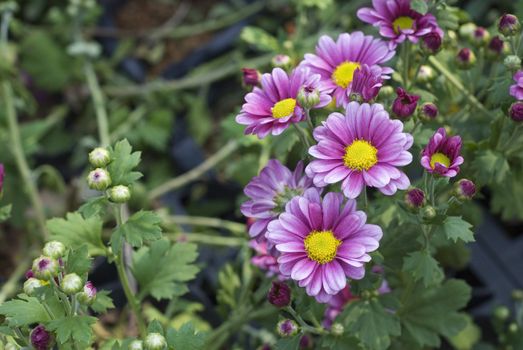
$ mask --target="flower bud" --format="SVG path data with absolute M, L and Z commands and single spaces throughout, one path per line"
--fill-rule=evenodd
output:
M 398 117 L 404 119 L 409 118 L 413 114 L 416 109 L 418 100 L 419 100 L 420 96 L 408 94 L 403 88 L 400 87 L 396 89 L 397 97 L 394 101 L 392 107 L 392 112 Z
M 394 88 L 391 86 L 387 86 L 389 85 L 385 86 L 384 86 L 380 89 L 379 96 L 385 98 L 393 96 L 394 92 Z
M 97 290 L 92 283 L 93 282 L 87 281 L 83 288 L 82 292 L 78 293 L 78 301 L 83 304 L 87 305 L 91 305 L 94 301 L 96 297 Z
M 510 315 L 510 310 L 505 306 L 497 306 L 494 310 L 494 312 L 493 313 L 495 318 L 499 320 L 504 321 L 508 319 Z
M 32 269 L 30 269 L 26 271 L 25 276 L 26 279 L 32 278 L 34 277 L 34 273 L 33 273 Z
M 89 188 L 96 190 L 101 191 L 105 190 L 111 183 L 111 179 L 110 175 L 108 171 L 102 168 L 96 168 L 88 174 L 87 180 Z
M 278 281 L 273 281 L 267 297 L 269 302 L 276 307 L 281 308 L 289 305 L 291 300 L 291 289 L 286 283 Z
M 344 327 L 341 323 L 335 322 L 337 323 L 332 324 L 331 329 L 330 328 L 331 334 L 333 334 L 335 336 L 339 336 L 343 335 L 344 331 Z
M 469 41 L 473 41 L 474 35 L 475 30 L 476 32 L 477 27 L 474 23 L 470 22 L 464 24 L 459 27 L 459 36 Z
M 521 60 L 518 56 L 514 55 L 510 55 L 506 57 L 504 61 L 504 64 L 506 68 L 512 71 L 515 71 L 521 68 Z
M 436 118 L 438 114 L 438 110 L 437 106 L 433 103 L 429 102 L 423 104 L 419 110 L 419 115 L 420 119 L 425 120 L 432 120 Z
M 129 350 L 143 350 L 143 341 L 139 340 L 135 340 L 131 342 L 129 346 Z
M 428 55 L 434 55 L 440 51 L 442 46 L 442 38 L 438 33 L 434 32 L 431 32 L 422 37 L 422 39 L 420 45 L 423 52 Z
M 43 249 L 43 255 L 44 255 L 51 258 L 56 259 L 63 257 L 65 253 L 65 248 L 64 244 L 58 241 L 51 241 L 47 243 L 46 243 Z
M 275 67 L 286 67 L 290 65 L 291 60 L 289 56 L 287 55 L 282 54 L 278 54 L 272 58 L 272 65 Z
M 521 27 L 519 20 L 515 15 L 511 14 L 505 14 L 500 17 L 500 18 L 498 22 L 498 29 L 500 33 L 506 36 L 512 36 L 518 33 Z
M 456 48 L 458 43 L 458 35 L 455 31 L 451 30 L 448 30 L 446 35 L 443 41 L 443 46 L 449 48 Z
M 116 185 L 118 186 L 111 187 L 108 192 L 109 198 L 112 202 L 119 203 L 124 203 L 128 201 L 131 197 L 131 193 L 129 187 L 122 185 Z
M 416 210 L 424 206 L 426 202 L 425 195 L 425 194 L 422 189 L 416 188 L 412 188 L 407 191 L 405 195 L 405 204 L 411 209 Z
M 518 332 L 519 327 L 518 327 L 517 323 L 513 322 L 512 321 L 509 325 L 508 329 L 509 333 L 510 333 L 514 334 Z
M 107 166 L 111 161 L 111 157 L 109 151 L 105 148 L 99 147 L 92 150 L 89 154 L 89 161 L 92 166 L 98 168 Z
M 320 103 L 320 94 L 318 89 L 314 89 L 307 86 L 302 86 L 299 91 L 297 97 L 297 101 L 299 105 L 305 109 L 310 109 L 314 107 Z
M 460 179 L 455 185 L 455 193 L 458 199 L 463 200 L 469 200 L 473 198 L 476 193 L 476 188 L 475 184 L 471 180 L 465 179 Z
M 31 343 L 33 347 L 37 350 L 46 350 L 52 348 L 54 343 L 52 334 L 47 331 L 44 326 L 40 324 L 31 331 L 30 336 Z
M 473 35 L 473 43 L 478 47 L 484 46 L 485 45 L 489 42 L 490 38 L 490 33 L 483 27 L 477 27 L 474 32 Z
M 75 273 L 71 273 L 64 276 L 60 284 L 61 288 L 64 292 L 65 293 L 69 295 L 75 294 L 81 290 L 83 286 L 83 282 L 81 278 Z
M 39 279 L 48 280 L 52 278 L 57 276 L 59 271 L 59 265 L 56 260 L 45 256 L 41 256 L 33 261 L 32 270 L 35 276 Z
M 455 59 L 458 67 L 460 69 L 466 70 L 470 68 L 475 64 L 476 60 L 475 54 L 468 48 L 462 48 L 458 53 Z
M 296 335 L 298 332 L 299 328 L 295 321 L 289 319 L 286 319 L 279 321 L 277 325 L 277 331 L 280 336 L 285 337 L 290 337 Z
M 164 336 L 159 333 L 149 333 L 146 337 L 144 342 L 146 350 L 164 350 L 167 345 L 166 341 L 164 337 Z
M 44 281 L 42 281 L 36 278 L 31 277 L 25 281 L 23 287 L 24 293 L 30 296 L 32 296 L 37 288 L 39 288 L 45 286 L 45 285 Z
M 487 51 L 486 53 L 488 58 L 493 59 L 500 57 L 503 53 L 505 48 L 505 44 L 503 40 L 500 37 L 496 35 L 490 41 L 487 47 Z
M 422 216 L 425 220 L 429 220 L 434 218 L 435 216 L 436 218 L 437 213 L 434 207 L 433 207 L 429 205 L 427 206 L 425 206 L 422 210 Z
M 0 165 L 0 199 L 3 192 L 3 185 L 5 173 L 4 165 L 1 162 Z
M 247 87 L 248 86 L 257 86 L 260 84 L 261 80 L 261 74 L 258 70 L 250 68 L 242 68 L 243 78 L 243 85 Z
M 510 118 L 514 121 L 519 122 L 523 121 L 523 101 L 517 101 L 512 104 L 509 109 L 509 114 Z
M 418 82 L 423 83 L 429 82 L 435 78 L 435 74 L 433 68 L 427 65 L 422 65 L 419 70 L 417 76 L 415 77 Z
M 310 350 L 314 348 L 313 338 L 307 334 L 305 334 L 301 337 L 300 342 L 300 344 L 299 345 L 301 350 Z

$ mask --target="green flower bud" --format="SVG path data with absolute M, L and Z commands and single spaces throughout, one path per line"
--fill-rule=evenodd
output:
M 272 58 L 272 65 L 275 67 L 286 67 L 290 66 L 291 60 L 289 56 L 287 55 L 282 54 L 278 54 Z
M 97 290 L 92 283 L 93 282 L 87 281 L 83 288 L 83 291 L 77 294 L 78 301 L 82 304 L 89 305 L 93 303 L 96 298 Z
M 509 324 L 508 331 L 513 334 L 517 333 L 518 331 L 518 325 L 514 322 L 513 322 Z
M 45 256 L 41 256 L 33 261 L 32 270 L 36 278 L 44 280 L 48 280 L 57 276 L 58 275 L 60 266 L 57 260 Z
M 514 55 L 508 55 L 504 60 L 504 64 L 506 68 L 512 71 L 515 71 L 521 68 L 521 60 L 518 56 Z
M 131 197 L 131 193 L 129 187 L 123 185 L 119 185 L 113 187 L 108 190 L 109 199 L 113 202 L 118 203 L 123 203 L 127 202 L 130 198 Z
M 164 350 L 167 345 L 166 341 L 164 336 L 159 333 L 149 333 L 146 337 L 144 342 L 146 350 Z
M 70 295 L 75 294 L 81 290 L 83 286 L 83 282 L 81 278 L 75 273 L 71 273 L 66 275 L 65 275 L 62 280 L 60 285 L 62 290 L 67 294 Z
M 477 28 L 477 27 L 474 23 L 470 22 L 464 24 L 459 27 L 459 36 L 471 42 L 474 40 L 474 34 Z
M 299 105 L 306 109 L 310 109 L 314 107 L 320 103 L 320 94 L 318 90 L 319 89 L 311 89 L 310 87 L 304 86 L 302 87 L 301 87 L 298 93 L 297 98 Z
M 46 243 L 43 249 L 43 255 L 44 255 L 51 258 L 56 259 L 63 257 L 65 253 L 65 247 L 63 243 L 56 241 L 51 241 L 47 243 Z
M 107 189 L 111 183 L 111 179 L 110 175 L 108 171 L 102 168 L 96 168 L 88 174 L 87 180 L 89 188 L 100 191 Z
M 393 87 L 386 85 L 388 86 L 384 86 L 380 89 L 379 96 L 381 97 L 385 97 L 383 98 L 389 97 L 395 95 L 395 91 Z
M 104 167 L 108 165 L 111 161 L 111 157 L 109 152 L 108 150 L 104 148 L 99 147 L 92 150 L 89 154 L 89 161 L 92 166 L 97 167 Z
M 421 83 L 425 83 L 430 81 L 434 79 L 435 75 L 434 71 L 431 66 L 426 65 L 422 65 L 420 68 L 418 73 L 416 77 L 416 80 Z
M 131 342 L 129 346 L 129 350 L 143 350 L 143 341 L 139 340 L 135 340 Z
M 330 332 L 335 336 L 339 336 L 343 335 L 344 331 L 344 327 L 341 323 L 337 323 L 332 324 Z
M 497 306 L 494 310 L 494 317 L 499 320 L 504 321 L 509 318 L 510 314 L 510 310 L 505 306 Z
M 437 214 L 435 208 L 429 205 L 423 208 L 421 212 L 422 213 L 422 217 L 427 220 L 433 219 Z
M 32 296 L 37 288 L 38 288 L 42 287 L 46 285 L 46 282 L 38 279 L 36 278 L 31 277 L 25 281 L 23 287 L 24 293 L 30 296 Z

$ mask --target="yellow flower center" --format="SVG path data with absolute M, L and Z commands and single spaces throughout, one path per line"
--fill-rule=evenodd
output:
M 449 157 L 442 153 L 438 152 L 436 153 L 434 153 L 431 158 L 430 163 L 431 168 L 434 169 L 436 163 L 439 163 L 443 165 L 448 168 L 450 165 L 450 161 Z
M 400 16 L 393 21 L 393 28 L 396 34 L 399 34 L 400 30 L 411 29 L 413 28 L 414 21 L 415 20 L 410 17 L 406 16 Z
M 293 114 L 294 110 L 296 106 L 296 100 L 292 98 L 288 98 L 278 102 L 273 106 L 272 111 L 272 117 L 278 119 L 283 118 Z
M 360 63 L 350 61 L 346 61 L 337 66 L 331 77 L 334 83 L 339 86 L 343 88 L 347 88 L 350 83 L 352 82 L 355 71 L 360 67 Z
M 355 170 L 368 170 L 378 162 L 377 154 L 378 150 L 369 142 L 364 140 L 354 140 L 350 145 L 346 147 L 345 154 L 343 158 L 344 164 L 349 168 Z
M 313 231 L 306 237 L 304 243 L 307 254 L 310 259 L 319 263 L 320 264 L 324 264 L 329 262 L 333 260 L 336 256 L 338 246 L 343 242 L 335 238 L 334 234 L 330 231 Z

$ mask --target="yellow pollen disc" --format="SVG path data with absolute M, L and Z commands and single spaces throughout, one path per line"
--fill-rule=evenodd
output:
M 272 116 L 277 119 L 286 117 L 294 113 L 294 110 L 296 106 L 296 100 L 292 98 L 288 98 L 278 102 L 273 106 L 272 111 Z
M 415 20 L 410 17 L 406 16 L 400 16 L 393 21 L 393 28 L 396 34 L 399 34 L 400 30 L 411 29 L 413 28 L 414 21 Z
M 334 234 L 330 231 L 313 231 L 306 237 L 304 243 L 307 254 L 310 259 L 319 263 L 320 264 L 324 264 L 329 262 L 333 260 L 336 256 L 338 246 L 343 242 L 335 238 Z
M 450 161 L 449 157 L 442 153 L 438 152 L 434 154 L 433 154 L 430 161 L 430 165 L 432 169 L 434 169 L 436 163 L 439 163 L 443 165 L 448 168 L 450 165 Z
M 343 158 L 344 164 L 349 168 L 355 170 L 368 170 L 375 165 L 378 161 L 377 154 L 378 150 L 370 143 L 364 140 L 354 140 L 350 145 L 346 147 L 345 154 Z
M 337 85 L 343 88 L 347 88 L 350 83 L 352 82 L 355 71 L 360 67 L 360 63 L 350 61 L 346 61 L 337 66 L 331 77 L 333 82 Z

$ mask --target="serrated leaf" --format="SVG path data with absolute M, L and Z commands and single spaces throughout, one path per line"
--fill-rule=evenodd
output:
M 77 210 L 82 214 L 83 217 L 88 218 L 95 216 L 101 217 L 105 211 L 107 207 L 108 201 L 106 196 L 101 196 L 97 197 L 91 198 L 86 202 Z
M 104 313 L 109 309 L 111 309 L 115 307 L 113 303 L 112 299 L 109 295 L 111 291 L 103 290 L 102 290 L 97 292 L 96 297 L 92 305 L 90 306 L 92 310 L 98 313 Z
M 477 153 L 472 165 L 476 173 L 476 177 L 480 183 L 485 184 L 494 182 L 497 183 L 503 183 L 510 171 L 510 167 L 505 157 L 501 153 L 490 150 L 485 150 Z
M 388 348 L 391 343 L 391 337 L 401 335 L 400 321 L 397 315 L 385 309 L 378 299 L 372 299 L 367 301 L 355 301 L 349 304 L 345 311 L 340 315 L 338 319 L 342 319 L 345 326 L 345 331 L 357 337 L 362 342 L 366 349 L 373 350 L 383 350 Z
M 112 185 L 129 185 L 142 177 L 142 174 L 133 170 L 140 162 L 141 152 L 132 152 L 132 148 L 126 138 L 124 140 L 117 142 L 111 152 L 112 162 L 109 164 L 108 169 L 111 176 Z
M 68 273 L 75 273 L 81 276 L 85 274 L 90 270 L 91 266 L 91 259 L 89 258 L 87 245 L 84 245 L 79 248 L 70 250 L 67 259 L 66 265 L 66 269 Z
M 275 52 L 279 51 L 279 45 L 277 39 L 264 30 L 260 28 L 250 26 L 246 26 L 242 31 L 240 36 L 242 40 L 251 45 L 255 47 L 261 51 Z
M 7 301 L 0 305 L 0 313 L 6 317 L 9 325 L 17 327 L 20 326 L 29 325 L 35 323 L 41 323 L 49 321 L 50 318 L 45 309 L 38 299 L 23 294 L 19 294 L 17 299 Z
M 301 335 L 299 334 L 294 336 L 279 339 L 275 345 L 275 350 L 298 350 L 300 345 Z
M 403 270 L 409 273 L 413 276 L 415 281 L 422 280 L 424 285 L 427 287 L 434 284 L 438 284 L 444 279 L 444 274 L 438 263 L 431 255 L 429 251 L 423 250 L 424 251 L 410 253 L 404 260 Z
M 410 4 L 410 8 L 415 11 L 423 15 L 425 15 L 428 11 L 428 5 L 426 1 L 427 0 L 412 0 Z
M 69 316 L 51 321 L 47 325 L 48 329 L 55 332 L 59 344 L 64 344 L 70 340 L 83 345 L 89 344 L 93 334 L 91 324 L 95 323 L 97 319 L 91 316 Z
M 118 254 L 121 248 L 121 240 L 124 239 L 131 245 L 135 247 L 141 247 L 144 241 L 151 241 L 159 239 L 162 237 L 162 231 L 160 226 L 161 218 L 155 213 L 151 211 L 139 211 L 131 216 L 128 220 L 114 231 L 111 240 L 111 245 L 114 253 Z
M 432 347 L 436 348 L 440 346 L 440 336 L 451 337 L 459 333 L 466 325 L 466 319 L 458 311 L 466 305 L 470 297 L 471 288 L 464 282 L 459 280 L 448 280 L 443 285 L 436 287 L 426 288 L 421 284 L 417 284 L 408 295 L 408 298 L 403 298 L 403 304 L 397 312 L 401 320 L 404 332 L 402 336 L 411 338 L 414 342 L 420 346 Z
M 455 242 L 459 239 L 465 242 L 471 242 L 475 241 L 474 237 L 474 233 L 470 229 L 472 225 L 460 217 L 450 216 L 445 219 L 441 225 L 436 228 L 436 234 L 440 234 L 444 235 L 449 239 Z
M 58 218 L 51 219 L 46 222 L 52 239 L 62 242 L 65 245 L 73 249 L 77 249 L 86 243 L 90 256 L 105 255 L 106 249 L 102 241 L 102 222 L 97 216 L 84 219 L 81 214 L 76 212 L 66 214 L 66 219 Z
M 197 258 L 197 246 L 189 243 L 180 243 L 174 244 L 165 240 L 160 240 L 152 243 L 150 247 L 145 247 L 136 252 L 133 259 L 133 264 L 132 271 L 140 286 L 139 298 L 143 299 L 147 294 L 151 294 L 157 300 L 171 298 L 187 290 L 181 282 L 185 282 L 194 278 L 199 270 L 198 267 L 192 264 Z
M 321 338 L 321 349 L 327 350 L 363 350 L 363 348 L 360 344 L 359 340 L 353 336 L 345 333 L 339 336 L 329 335 Z
M 205 342 L 206 336 L 205 334 L 196 332 L 192 323 L 186 323 L 177 330 L 170 328 L 167 330 L 166 339 L 168 344 L 170 348 L 178 349 L 191 350 L 205 350 Z

